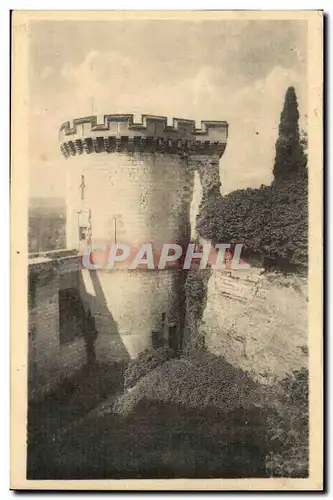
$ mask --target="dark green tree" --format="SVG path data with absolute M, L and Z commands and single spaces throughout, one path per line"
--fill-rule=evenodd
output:
M 304 150 L 304 146 L 300 137 L 299 126 L 299 115 L 297 97 L 294 87 L 289 87 L 286 93 L 284 105 L 280 118 L 279 131 L 279 135 L 276 144 L 276 153 L 273 171 L 274 177 L 274 181 L 277 183 L 301 177 L 306 177 L 307 161 L 306 154 Z

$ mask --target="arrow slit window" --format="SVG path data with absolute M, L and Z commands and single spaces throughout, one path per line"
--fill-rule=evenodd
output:
M 88 238 L 90 227 L 90 211 L 86 209 L 84 209 L 85 189 L 86 185 L 85 184 L 85 180 L 84 175 L 81 175 L 80 193 L 81 201 L 81 209 L 79 213 L 79 242 L 86 241 Z
M 84 241 L 88 239 L 88 237 L 90 229 L 90 211 L 87 209 L 83 209 L 79 214 L 79 239 L 80 241 Z

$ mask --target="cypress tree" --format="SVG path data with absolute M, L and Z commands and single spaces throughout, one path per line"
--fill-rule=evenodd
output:
M 299 115 L 297 97 L 294 87 L 289 87 L 287 90 L 283 109 L 280 116 L 279 135 L 276 144 L 276 153 L 273 171 L 275 183 L 277 183 L 297 177 L 305 177 L 306 173 L 306 156 L 300 139 L 299 126 Z

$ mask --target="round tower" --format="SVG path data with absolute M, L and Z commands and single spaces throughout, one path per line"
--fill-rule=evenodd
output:
M 226 122 L 203 121 L 200 129 L 196 129 L 193 120 L 173 119 L 173 126 L 168 126 L 166 117 L 142 115 L 141 123 L 135 123 L 132 115 L 105 115 L 101 117 L 94 116 L 75 119 L 62 125 L 60 131 L 61 152 L 67 160 L 67 247 L 81 249 L 89 242 L 123 243 L 135 250 L 145 243 L 151 243 L 157 250 L 165 243 L 179 243 L 186 246 L 190 237 L 190 207 L 193 195 L 195 170 L 198 170 L 204 193 L 212 188 L 219 188 L 219 161 L 226 147 L 228 127 Z M 102 359 L 133 357 L 154 343 L 154 336 L 166 336 L 170 325 L 174 328 L 179 327 L 178 293 L 182 281 L 181 272 L 174 269 L 158 270 L 82 269 L 81 295 L 87 308 L 93 313 L 98 334 L 96 344 L 97 358 Z

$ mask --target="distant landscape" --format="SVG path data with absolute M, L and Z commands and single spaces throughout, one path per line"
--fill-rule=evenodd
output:
M 66 248 L 66 218 L 65 199 L 61 198 L 31 197 L 29 201 L 28 245 L 28 249 L 29 253 L 42 252 Z

